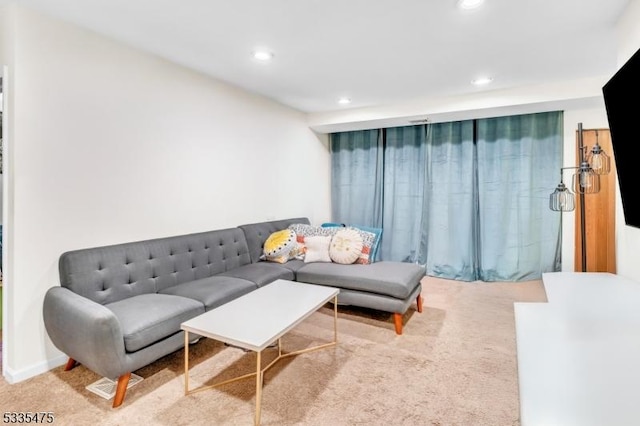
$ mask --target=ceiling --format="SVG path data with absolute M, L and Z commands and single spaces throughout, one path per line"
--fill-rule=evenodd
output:
M 477 92 L 613 74 L 617 68 L 614 24 L 630 0 L 487 0 L 479 10 L 463 11 L 456 8 L 456 0 L 274 0 L 19 0 L 18 3 L 71 22 L 282 103 L 303 112 L 314 113 L 401 103 L 420 98 L 472 94 Z M 276 56 L 268 63 L 260 63 L 251 54 L 258 47 L 269 48 Z M 488 86 L 475 87 L 469 81 L 485 74 L 494 78 Z M 351 97 L 351 105 L 338 105 L 339 97 Z

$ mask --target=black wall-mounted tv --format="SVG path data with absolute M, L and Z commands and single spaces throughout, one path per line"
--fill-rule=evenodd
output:
M 640 190 L 636 187 L 640 182 L 638 178 L 640 170 L 640 48 L 613 76 L 603 87 L 603 95 L 608 119 L 614 158 L 617 171 L 625 222 L 629 226 L 640 228 Z

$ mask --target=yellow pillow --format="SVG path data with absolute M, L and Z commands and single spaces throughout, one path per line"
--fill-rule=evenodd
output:
M 298 253 L 298 244 L 296 240 L 296 235 L 293 230 L 285 229 L 286 230 L 277 231 L 271 234 L 264 243 L 264 254 L 266 260 L 281 263 L 285 263 L 296 256 Z
M 331 239 L 331 243 L 329 249 L 329 254 L 332 261 L 336 263 L 345 264 L 352 264 L 360 257 L 363 247 L 363 239 L 359 232 L 353 229 L 342 229 L 335 233 L 335 234 Z

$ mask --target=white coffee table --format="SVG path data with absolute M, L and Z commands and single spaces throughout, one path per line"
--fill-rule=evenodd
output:
M 264 372 L 282 358 L 337 345 L 337 297 L 339 290 L 331 287 L 307 284 L 283 280 L 277 280 L 269 284 L 181 324 L 181 329 L 185 331 L 185 395 L 254 376 L 256 377 L 256 396 L 255 425 L 260 424 L 262 384 Z M 256 371 L 251 373 L 208 386 L 203 386 L 196 389 L 189 390 L 189 332 L 217 340 L 235 346 L 256 352 Z M 282 354 L 281 337 L 332 299 L 334 307 L 334 338 L 332 342 Z M 263 369 L 261 363 L 261 352 L 277 340 L 278 356 Z

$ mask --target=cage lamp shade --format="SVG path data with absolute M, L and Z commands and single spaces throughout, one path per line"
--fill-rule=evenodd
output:
M 610 170 L 610 158 L 597 142 L 592 148 L 587 157 L 588 164 L 592 168 L 595 173 L 599 175 L 608 174 Z
M 551 210 L 556 211 L 573 211 L 575 208 L 575 197 L 573 193 L 561 182 L 550 196 L 549 205 Z
M 572 188 L 575 193 L 586 194 L 598 193 L 600 189 L 600 182 L 599 177 L 589 165 L 587 161 L 583 161 L 574 174 L 572 181 Z

